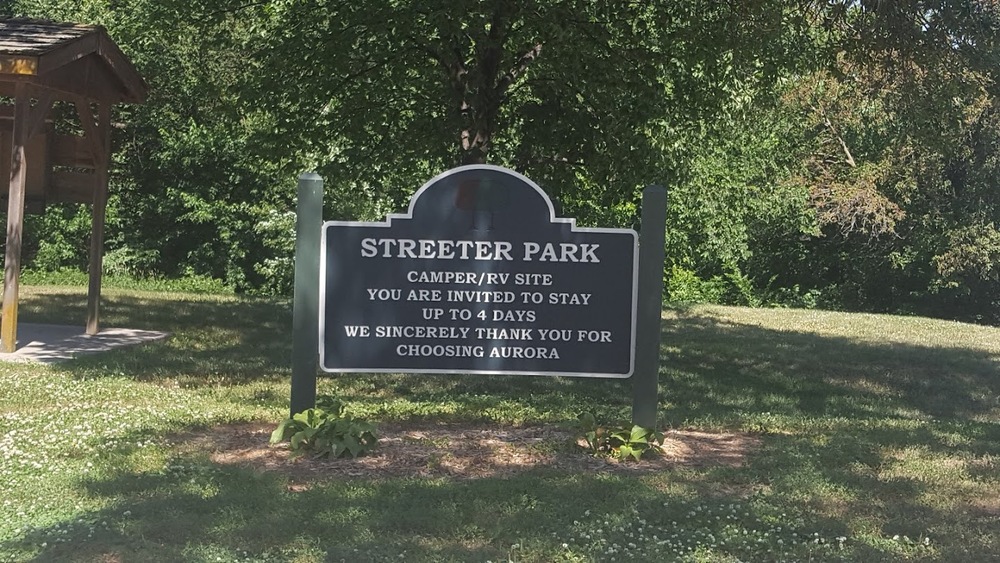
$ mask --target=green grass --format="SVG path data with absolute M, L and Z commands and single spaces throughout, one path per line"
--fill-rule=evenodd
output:
M 665 310 L 663 324 L 660 385 L 663 427 L 754 432 L 763 442 L 742 467 L 680 466 L 653 474 L 573 473 L 542 467 L 511 476 L 465 480 L 400 478 L 315 479 L 306 487 L 292 487 L 288 477 L 212 462 L 208 455 L 176 444 L 180 434 L 234 421 L 277 421 L 288 413 L 290 303 L 222 295 L 108 290 L 102 311 L 103 325 L 170 331 L 170 339 L 50 366 L 0 364 L 0 561 L 994 561 L 1000 544 L 1000 329 L 909 317 L 715 307 Z M 628 382 L 508 376 L 347 375 L 320 379 L 320 391 L 346 399 L 354 415 L 376 421 L 492 422 L 501 425 L 564 425 L 583 410 L 608 420 L 627 421 L 630 405 Z M 67 287 L 24 287 L 20 311 L 22 321 L 84 324 L 86 292 Z
M 232 288 L 225 285 L 222 281 L 202 275 L 189 275 L 181 278 L 139 277 L 112 272 L 108 272 L 108 264 L 105 260 L 105 273 L 102 279 L 102 286 L 106 289 L 120 289 L 188 293 L 200 293 L 229 294 L 233 293 Z M 89 283 L 89 273 L 73 268 L 64 268 L 56 271 L 34 270 L 23 270 L 20 283 L 27 285 L 36 285 L 84 287 Z

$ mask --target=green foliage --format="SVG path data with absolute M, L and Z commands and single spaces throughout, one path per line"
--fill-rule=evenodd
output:
M 763 300 L 759 296 L 759 291 L 755 288 L 753 280 L 739 271 L 735 266 L 729 266 L 723 275 L 715 275 L 708 279 L 702 279 L 694 272 L 674 265 L 666 282 L 667 302 L 683 304 L 709 303 L 734 305 L 759 306 L 763 304 Z
M 105 288 L 202 294 L 233 294 L 233 288 L 227 286 L 219 279 L 191 274 L 187 276 L 176 278 L 150 277 L 138 277 L 131 275 L 104 274 L 101 285 Z M 55 270 L 39 270 L 27 269 L 22 272 L 21 282 L 26 285 L 44 285 L 86 287 L 90 281 L 87 273 L 74 268 L 62 268 Z
M 270 442 L 274 444 L 288 441 L 293 452 L 298 455 L 308 453 L 319 458 L 331 456 L 335 458 L 348 456 L 355 458 L 372 450 L 378 444 L 374 425 L 344 415 L 344 404 L 337 399 L 317 399 L 317 406 L 299 413 L 281 422 L 271 435 Z
M 677 303 L 721 303 L 725 294 L 725 287 L 722 279 L 717 277 L 707 280 L 703 280 L 693 271 L 674 265 L 667 280 L 666 295 L 668 302 Z
M 24 262 L 39 270 L 57 270 L 63 268 L 82 268 L 86 265 L 89 248 L 89 239 L 91 231 L 91 215 L 87 207 L 79 204 L 62 204 L 48 206 L 43 214 L 29 214 L 25 216 L 24 237 L 22 250 Z M 113 213 L 109 220 L 114 220 Z
M 623 461 L 633 460 L 638 462 L 644 453 L 651 451 L 660 452 L 664 436 L 659 432 L 636 425 L 629 428 L 614 429 L 598 424 L 595 415 L 591 413 L 581 413 L 578 417 L 578 430 L 587 443 L 589 450 L 596 455 L 607 455 Z
M 768 306 L 798 308 L 800 309 L 835 308 L 836 303 L 824 298 L 824 291 L 819 289 L 810 289 L 804 290 L 797 285 L 790 287 L 780 287 L 772 289 L 767 293 L 766 302 Z
M 271 210 L 253 227 L 256 234 L 260 236 L 266 253 L 254 267 L 256 273 L 260 275 L 261 280 L 253 292 L 265 295 L 291 295 L 294 282 L 295 213 L 290 211 L 282 212 Z
M 107 275 L 122 277 L 143 278 L 155 275 L 154 265 L 158 257 L 158 252 L 152 249 L 140 250 L 125 246 L 121 246 L 105 252 L 103 259 L 103 268 Z

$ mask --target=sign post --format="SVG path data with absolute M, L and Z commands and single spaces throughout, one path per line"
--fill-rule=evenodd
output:
M 661 186 L 650 186 L 643 190 L 639 263 L 637 340 L 636 349 L 636 371 L 633 377 L 633 424 L 648 428 L 655 428 L 657 420 L 660 335 L 665 247 L 666 189 Z
M 293 311 L 293 339 L 291 393 L 290 401 L 292 415 L 315 406 L 318 343 L 317 332 L 319 308 L 320 250 L 320 231 L 322 224 L 323 192 L 323 179 L 315 173 L 306 173 L 299 176 L 297 191 Z

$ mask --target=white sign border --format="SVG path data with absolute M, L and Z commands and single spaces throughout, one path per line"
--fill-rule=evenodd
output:
M 401 373 L 506 375 L 560 376 L 590 378 L 626 379 L 634 375 L 637 331 L 638 275 L 639 256 L 638 247 L 638 234 L 632 229 L 596 228 L 576 227 L 576 218 L 557 218 L 551 200 L 541 187 L 520 173 L 509 169 L 493 165 L 476 164 L 462 166 L 447 170 L 428 181 L 411 196 L 407 212 L 402 214 L 389 214 L 385 221 L 377 222 L 345 221 L 327 221 L 322 224 L 320 255 L 319 320 L 319 367 L 325 373 Z M 560 223 L 569 224 L 572 232 L 584 232 L 618 234 L 630 234 L 633 238 L 632 291 L 631 302 L 631 334 L 629 368 L 627 373 L 623 374 L 538 371 L 485 370 L 408 369 L 350 368 L 330 368 L 326 367 L 325 340 L 325 313 L 327 305 L 326 287 L 327 275 L 327 227 L 375 227 L 390 228 L 394 219 L 411 219 L 415 205 L 422 193 L 434 184 L 452 175 L 471 170 L 488 170 L 510 175 L 532 187 L 541 196 L 548 206 L 550 224 Z

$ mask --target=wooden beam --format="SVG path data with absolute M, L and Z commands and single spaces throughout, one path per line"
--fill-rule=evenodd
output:
M 143 103 L 146 99 L 149 87 L 129 59 L 122 52 L 117 45 L 105 32 L 100 35 L 98 51 L 107 65 L 111 68 L 115 75 L 120 81 L 123 88 L 119 99 L 124 102 L 135 103 Z
M 2 318 L 0 318 L 0 349 L 7 354 L 16 351 L 20 267 L 26 179 L 25 147 L 27 139 L 27 127 L 31 111 L 28 87 L 26 84 L 17 84 L 15 100 L 15 113 L 12 146 L 7 228 L 4 273 L 4 286 L 2 308 Z
M 121 100 L 125 94 L 116 75 L 112 72 L 97 54 L 91 54 L 58 71 L 32 78 L 34 84 L 58 90 L 66 98 L 71 99 L 75 96 L 81 96 L 91 100 Z
M 53 97 L 50 92 L 43 92 L 37 104 L 32 108 L 30 99 L 31 89 L 27 83 L 17 85 L 15 92 L 15 106 L 13 127 L 11 161 L 11 174 L 9 180 L 8 219 L 4 271 L 4 286 L 2 308 L 2 319 L 0 319 L 0 351 L 11 353 L 16 350 L 20 268 L 27 172 L 26 146 L 34 133 L 39 129 L 52 105 Z
M 104 231 L 106 212 L 111 144 L 110 127 L 112 102 L 108 100 L 98 102 L 98 117 L 95 125 L 89 104 L 76 104 L 82 119 L 84 112 L 90 116 L 89 123 L 84 124 L 86 136 L 93 138 L 92 147 L 94 153 L 96 184 L 94 192 L 92 215 L 92 227 L 90 251 L 90 264 L 88 292 L 88 311 L 86 333 L 91 335 L 99 333 L 99 315 L 103 265 Z M 95 146 L 98 141 L 100 146 Z
M 62 70 L 68 65 L 98 50 L 100 45 L 100 31 L 95 27 L 93 30 L 70 41 L 65 41 L 39 55 L 35 74 L 42 75 Z

